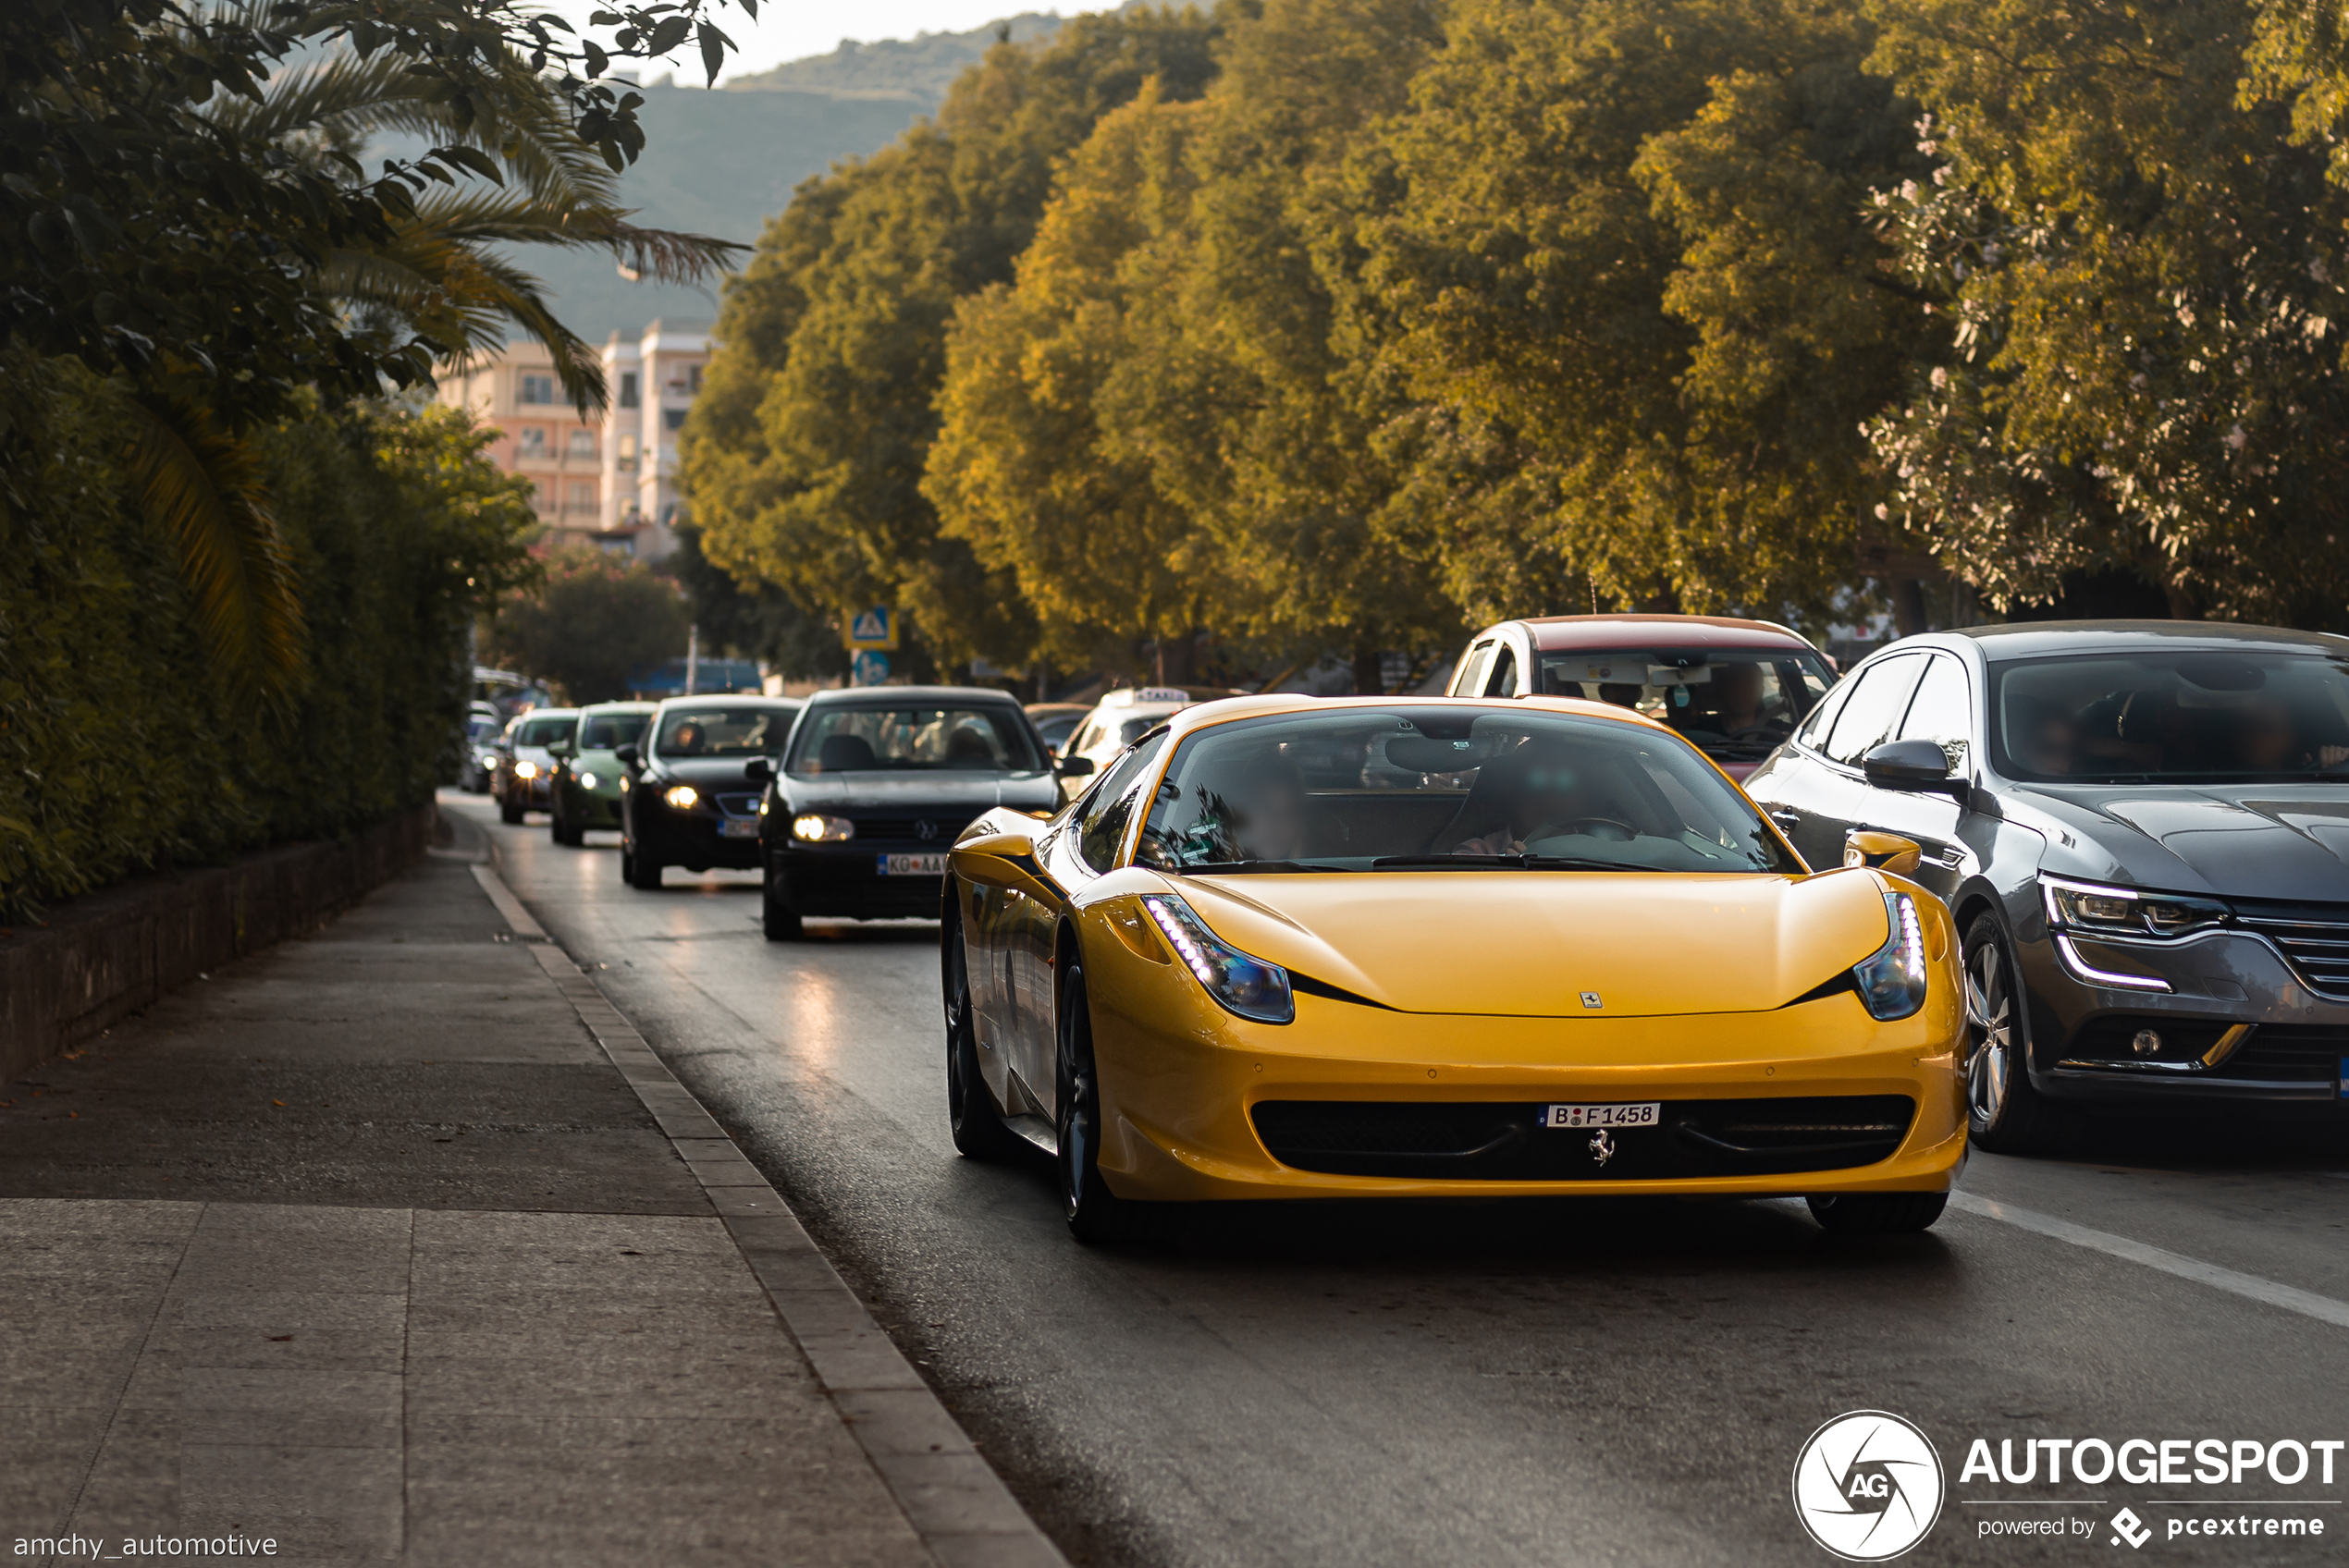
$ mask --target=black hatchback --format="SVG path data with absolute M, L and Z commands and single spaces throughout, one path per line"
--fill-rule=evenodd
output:
M 764 925 L 769 940 L 795 939 L 806 916 L 935 918 L 940 912 L 947 851 L 965 825 L 987 810 L 1002 805 L 1045 816 L 1060 804 L 1052 761 L 1020 704 L 1006 692 L 983 688 L 885 687 L 819 692 L 810 698 L 794 724 L 779 768 L 769 768 L 763 806 Z M 1090 771 L 1090 762 L 1070 758 L 1066 772 Z
M 2240 1100 L 2338 1102 L 2349 1096 L 2349 637 L 2195 622 L 2037 622 L 1907 638 L 1870 656 L 1745 784 L 1815 868 L 1856 854 L 1910 864 L 1908 845 L 1851 838 L 1872 829 L 1914 845 L 1913 877 L 1949 903 L 1963 938 L 1969 1032 L 1968 1095 L 1973 1138 L 1994 1151 L 2048 1146 L 2061 1136 L 2065 1102 L 2179 1108 Z
M 618 747 L 614 754 L 624 770 L 621 787 L 621 875 L 632 886 L 647 890 L 659 888 L 664 867 L 678 864 L 695 874 L 716 867 L 748 870 L 759 865 L 759 810 L 767 757 L 780 748 L 801 704 L 795 700 L 732 695 L 670 698 L 654 710 L 640 743 Z

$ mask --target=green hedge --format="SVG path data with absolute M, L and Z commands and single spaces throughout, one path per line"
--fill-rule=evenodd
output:
M 298 577 L 309 628 L 306 669 L 297 690 L 270 710 L 240 707 L 214 676 L 170 545 L 131 505 L 121 468 L 129 435 L 118 394 L 75 366 L 12 354 L 0 361 L 0 922 L 28 921 L 43 904 L 152 867 L 215 860 L 277 841 L 337 837 L 427 800 L 451 757 L 468 696 L 467 630 L 479 600 L 513 582 L 525 562 L 521 539 L 533 521 L 524 482 L 498 473 L 479 453 L 486 438 L 453 410 L 322 411 L 252 435 Z

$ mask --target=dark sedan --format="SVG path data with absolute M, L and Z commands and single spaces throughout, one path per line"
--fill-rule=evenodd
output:
M 1745 784 L 1814 867 L 1839 864 L 1855 829 L 1892 834 L 1921 851 L 1911 875 L 1950 904 L 1962 937 L 1969 1011 L 1969 1096 L 1973 1138 L 1996 1151 L 2048 1146 L 2062 1140 L 2069 1107 L 2087 1102 L 2178 1108 L 2243 1100 L 2337 1102 L 2349 1094 L 2349 638 L 2192 621 L 2013 624 L 1905 639 L 1863 662 Z M 1849 846 L 1872 860 L 1908 851 L 1880 839 Z
M 986 811 L 1000 806 L 1046 815 L 1060 803 L 1052 766 L 1033 726 L 1015 699 L 999 691 L 945 687 L 892 687 L 822 692 L 808 699 L 765 801 L 765 925 L 770 941 L 796 938 L 805 916 L 935 917 L 941 909 L 946 852 L 964 826 Z
M 658 888 L 665 867 L 677 864 L 697 874 L 717 867 L 755 870 L 760 864 L 759 813 L 765 758 L 781 750 L 800 704 L 794 701 L 741 696 L 676 698 L 666 701 L 654 712 L 641 742 L 615 750 L 624 772 L 621 793 L 623 878 L 640 889 Z

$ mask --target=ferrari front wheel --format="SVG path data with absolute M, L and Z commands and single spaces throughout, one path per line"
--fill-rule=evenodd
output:
M 1127 1206 L 1110 1192 L 1102 1180 L 1098 1162 L 1103 1119 L 1084 972 L 1072 954 L 1060 990 L 1056 1026 L 1055 1121 L 1058 1174 L 1066 1221 L 1073 1236 L 1082 1243 L 1095 1244 L 1118 1239 L 1127 1229 Z

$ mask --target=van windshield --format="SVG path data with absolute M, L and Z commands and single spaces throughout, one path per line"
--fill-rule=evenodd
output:
M 1808 652 L 1770 650 L 1728 654 L 1659 648 L 1612 653 L 1541 653 L 1540 693 L 1605 702 L 1630 708 L 1666 724 L 1710 755 L 1726 761 L 1757 761 L 1785 741 L 1833 684 L 1823 660 Z

